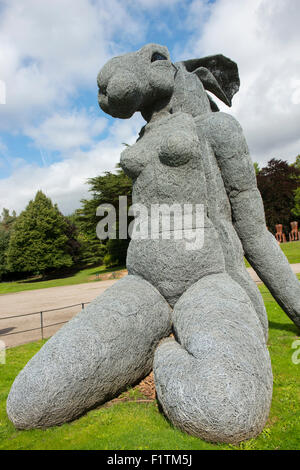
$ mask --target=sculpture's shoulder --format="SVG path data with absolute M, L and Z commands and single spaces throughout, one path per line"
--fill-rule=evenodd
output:
M 194 118 L 191 114 L 180 111 L 170 115 L 173 120 L 179 125 L 191 127 L 195 127 L 195 122 Z
M 195 122 L 197 129 L 198 136 L 205 137 L 209 142 L 217 154 L 227 153 L 227 151 L 241 149 L 243 147 L 246 152 L 247 147 L 242 128 L 236 118 L 229 114 L 222 112 L 216 112 L 214 113 L 208 113 L 204 115 L 198 116 L 195 118 Z
M 236 118 L 231 115 L 227 113 L 221 112 L 212 112 L 197 116 L 194 119 L 197 129 L 202 130 L 207 136 L 214 135 L 218 138 L 222 138 L 226 135 L 234 133 L 235 134 L 239 134 L 243 132 L 241 127 L 239 123 Z

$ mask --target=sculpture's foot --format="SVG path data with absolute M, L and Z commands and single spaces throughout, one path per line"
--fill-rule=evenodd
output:
M 168 304 L 156 289 L 147 282 L 134 276 L 127 276 L 116 283 L 93 301 L 87 308 L 76 316 L 45 344 L 20 373 L 13 384 L 7 402 L 7 414 L 17 428 L 25 429 L 58 425 L 76 418 L 96 405 L 105 402 L 140 380 L 149 373 L 152 367 L 154 351 L 160 339 L 168 335 L 171 327 L 170 308 Z
M 211 442 L 224 442 L 235 443 L 255 436 L 263 429 L 269 413 L 272 394 L 272 374 L 270 361 L 264 338 L 263 330 L 249 298 L 240 286 L 225 274 L 217 274 L 203 278 L 185 292 L 174 308 L 174 324 L 176 340 L 168 339 L 162 342 L 156 350 L 154 362 L 154 375 L 158 399 L 166 415 L 174 425 L 187 432 Z

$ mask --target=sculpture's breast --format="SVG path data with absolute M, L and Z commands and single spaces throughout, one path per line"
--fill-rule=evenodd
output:
M 206 204 L 206 186 L 201 154 L 195 125 L 192 117 L 184 113 L 176 113 L 149 124 L 145 128 L 145 132 L 135 145 L 125 150 L 121 157 L 121 165 L 125 172 L 133 178 L 133 202 L 145 204 L 171 204 L 175 203 L 186 204 Z

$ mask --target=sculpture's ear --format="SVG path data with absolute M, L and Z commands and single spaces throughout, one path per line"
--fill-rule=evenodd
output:
M 181 62 L 187 71 L 196 73 L 203 84 L 204 88 L 213 93 L 228 106 L 231 106 L 232 98 L 239 89 L 240 83 L 237 64 L 228 58 L 220 54 L 218 55 L 210 56 L 202 58 L 189 60 Z

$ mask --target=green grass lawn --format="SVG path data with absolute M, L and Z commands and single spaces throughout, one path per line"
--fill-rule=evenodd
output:
M 237 446 L 211 444 L 183 433 L 172 426 L 159 411 L 155 401 L 148 403 L 138 403 L 141 393 L 135 389 L 127 392 L 122 396 L 127 396 L 131 401 L 112 404 L 112 406 L 95 409 L 79 419 L 71 423 L 45 430 L 16 431 L 9 421 L 5 411 L 5 403 L 11 384 L 20 370 L 42 345 L 42 341 L 7 350 L 7 365 L 0 365 L 1 388 L 0 393 L 0 449 L 107 449 L 111 450 L 132 449 L 169 450 L 216 449 L 300 449 L 300 364 L 296 365 L 292 363 L 292 343 L 299 338 L 299 332 L 278 306 L 264 285 L 260 287 L 267 309 L 270 323 L 269 346 L 272 361 L 274 378 L 274 389 L 271 413 L 265 429 L 258 438 L 242 443 Z
M 292 242 L 284 243 L 280 245 L 290 264 L 300 263 L 300 241 L 294 241 L 296 242 Z
M 48 280 L 32 279 L 27 279 L 18 281 L 10 282 L 4 282 L 0 283 L 0 295 L 3 294 L 18 292 L 28 290 L 32 290 L 41 289 L 45 288 L 78 284 L 97 281 L 96 276 L 101 275 L 119 270 L 125 268 L 106 268 L 104 265 L 99 267 L 94 267 L 81 270 L 75 273 L 65 277 L 52 279 Z

